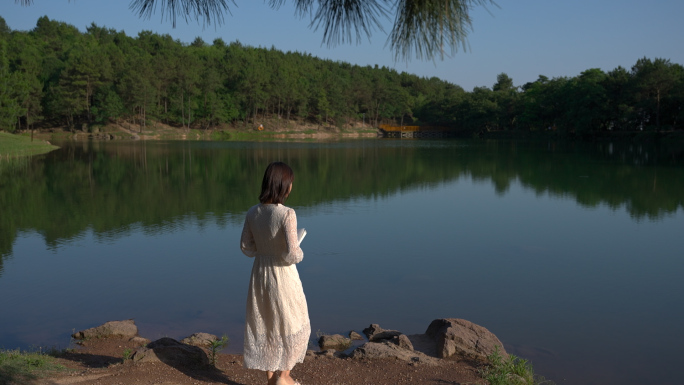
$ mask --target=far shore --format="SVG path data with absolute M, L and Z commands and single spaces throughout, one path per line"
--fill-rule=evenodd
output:
M 80 129 L 70 129 L 63 127 L 35 130 L 33 135 L 37 138 L 56 141 L 69 140 L 208 140 L 272 140 L 295 139 L 315 139 L 320 140 L 340 138 L 369 138 L 378 136 L 379 131 L 367 124 L 361 124 L 353 125 L 343 128 L 305 124 L 291 124 L 280 127 L 273 125 L 267 125 L 268 128 L 257 126 L 232 125 L 203 129 L 178 127 L 156 122 L 143 126 L 138 124 L 120 123 L 89 127 L 85 125 Z

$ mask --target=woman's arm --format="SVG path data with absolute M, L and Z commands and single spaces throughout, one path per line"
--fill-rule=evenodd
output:
M 303 252 L 300 247 L 297 230 L 297 220 L 295 211 L 293 209 L 289 209 L 285 217 L 284 226 L 287 250 L 282 257 L 287 263 L 294 264 L 301 262 L 303 258 Z
M 241 236 L 240 247 L 243 253 L 249 257 L 255 257 L 256 253 L 256 246 L 252 232 L 246 217 Z

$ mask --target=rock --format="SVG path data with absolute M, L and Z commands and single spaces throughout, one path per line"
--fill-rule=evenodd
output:
M 463 319 L 448 318 L 450 319 L 435 319 L 429 326 L 425 334 L 433 338 L 436 344 L 436 352 L 438 357 L 443 358 L 449 357 L 455 355 L 484 362 L 488 361 L 487 357 L 495 351 L 495 347 L 498 347 L 501 354 L 505 359 L 508 356 L 503 347 L 503 345 L 495 335 L 483 327 Z
M 421 352 L 429 356 L 437 358 L 436 346 L 435 339 L 425 334 L 415 334 L 413 335 L 409 335 L 407 336 L 412 344 L 414 350 Z
M 400 336 L 395 336 L 389 341 L 400 347 L 404 349 L 406 349 L 411 351 L 415 350 L 411 342 L 407 336 L 403 334 L 398 335 Z
M 385 329 L 383 329 L 377 324 L 372 324 L 367 328 L 363 329 L 363 332 L 370 341 L 371 336 L 383 331 Z
M 110 321 L 97 327 L 84 330 L 73 334 L 72 337 L 77 340 L 95 338 L 121 337 L 126 338 L 132 338 L 137 336 L 138 332 L 137 327 L 132 319 L 119 321 Z
M 319 338 L 319 346 L 321 350 L 331 349 L 340 350 L 345 350 L 351 346 L 351 340 L 339 334 L 333 335 L 324 335 Z
M 325 350 L 316 352 L 309 350 L 306 355 L 308 357 L 312 357 L 316 359 L 327 358 L 347 358 L 348 356 L 342 352 L 337 351 L 334 349 L 329 349 Z
M 376 334 L 372 336 L 372 338 L 368 341 L 379 342 L 385 340 L 391 340 L 399 336 L 404 334 L 400 332 L 395 330 L 386 330 L 384 331 Z
M 201 366 L 209 364 L 209 360 L 204 350 L 196 346 L 184 344 L 171 338 L 165 337 L 150 343 L 145 347 L 140 348 L 135 351 L 131 357 L 134 362 L 162 362 L 174 366 Z
M 408 362 L 418 362 L 430 365 L 439 365 L 440 363 L 437 358 L 429 357 L 423 353 L 405 349 L 391 342 L 385 341 L 381 342 L 367 342 L 353 351 L 350 355 L 351 358 L 356 359 L 374 359 L 393 358 Z
M 352 341 L 357 340 L 362 340 L 365 338 L 355 331 L 351 330 L 349 334 L 349 337 Z
M 134 343 L 140 346 L 143 346 L 149 344 L 151 341 L 148 339 L 141 337 L 138 336 L 131 338 L 129 341 Z
M 382 328 L 377 324 L 371 324 L 369 327 L 364 329 L 363 332 L 367 337 L 369 341 L 373 341 L 390 340 L 394 337 L 403 333 L 395 330 L 386 330 Z
M 195 333 L 183 339 L 179 342 L 186 344 L 194 346 L 203 347 L 210 347 L 213 342 L 218 340 L 218 337 L 216 335 L 205 333 Z

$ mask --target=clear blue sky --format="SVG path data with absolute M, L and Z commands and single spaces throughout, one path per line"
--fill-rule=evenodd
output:
M 159 8 L 150 20 L 142 19 L 129 9 L 129 0 L 36 0 L 31 7 L 23 7 L 10 0 L 0 2 L 0 14 L 12 30 L 29 30 L 34 28 L 38 18 L 46 14 L 51 19 L 69 23 L 83 31 L 91 23 L 123 31 L 134 38 L 143 29 L 170 36 L 188 44 L 200 35 L 208 44 L 219 36 L 228 43 L 237 40 L 246 45 L 276 48 L 283 51 L 297 51 L 328 59 L 362 65 L 378 65 L 429 77 L 435 76 L 461 86 L 468 91 L 477 86 L 492 87 L 499 73 L 506 72 L 517 86 L 536 79 L 540 74 L 548 77 L 575 76 L 588 68 L 599 68 L 607 72 L 621 65 L 628 69 L 641 57 L 670 59 L 674 63 L 684 64 L 684 0 L 657 0 L 652 2 L 629 0 L 497 0 L 499 7 L 478 8 L 472 13 L 474 30 L 469 37 L 470 50 L 434 62 L 428 61 L 394 62 L 392 53 L 385 45 L 387 34 L 377 30 L 369 40 L 365 39 L 360 43 L 329 48 L 322 44 L 322 32 L 309 29 L 309 19 L 297 18 L 290 3 L 274 11 L 265 2 L 257 0 L 237 0 L 222 25 L 203 27 L 193 20 L 187 23 L 181 19 L 174 30 L 169 21 L 163 21 Z M 389 32 L 392 21 L 387 21 L 385 31 Z

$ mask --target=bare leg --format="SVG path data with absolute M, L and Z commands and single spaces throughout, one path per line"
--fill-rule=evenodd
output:
M 276 385 L 278 378 L 278 376 L 275 376 L 275 373 L 270 371 L 268 371 L 267 374 L 268 381 L 268 385 Z
M 295 382 L 293 378 L 292 378 L 290 374 L 290 370 L 286 370 L 288 371 L 281 371 L 279 375 L 277 380 L 276 385 L 291 385 L 295 384 Z

